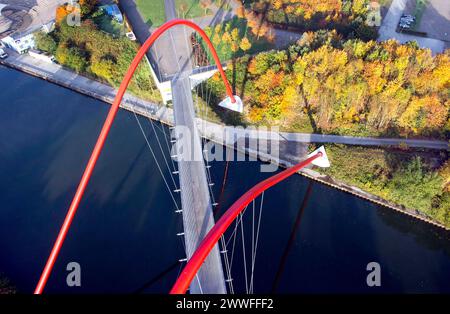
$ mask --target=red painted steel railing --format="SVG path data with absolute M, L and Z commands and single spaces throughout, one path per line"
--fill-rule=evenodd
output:
M 185 294 L 191 282 L 207 257 L 214 246 L 216 245 L 220 238 L 239 214 L 243 211 L 245 207 L 264 191 L 282 181 L 311 163 L 316 159 L 323 156 L 322 152 L 319 152 L 296 165 L 281 172 L 259 183 L 249 190 L 234 203 L 215 224 L 205 237 L 187 263 L 170 292 L 172 294 Z
M 35 290 L 34 294 L 41 294 L 47 282 L 60 251 L 69 229 L 84 193 L 109 132 L 129 83 L 137 67 L 147 51 L 153 44 L 158 37 L 173 26 L 178 25 L 184 25 L 190 27 L 199 33 L 208 46 L 212 53 L 216 64 L 226 88 L 226 92 L 230 98 L 232 103 L 235 103 L 235 99 L 215 49 L 205 32 L 196 24 L 187 20 L 175 19 L 164 24 L 160 27 L 150 36 L 139 50 L 132 62 L 119 88 L 118 92 L 110 109 L 94 148 L 84 172 L 81 180 L 58 235 Z

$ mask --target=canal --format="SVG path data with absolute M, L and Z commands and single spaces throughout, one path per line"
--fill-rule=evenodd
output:
M 265 192 L 254 274 L 254 293 L 384 293 L 388 292 L 427 293 L 450 292 L 450 234 L 432 226 L 297 175 Z M 108 110 L 109 105 L 16 71 L 0 66 L 0 276 L 8 278 L 21 293 L 31 293 L 39 277 Z M 120 110 L 104 149 L 47 286 L 47 293 L 167 293 L 180 271 L 179 259 L 185 258 L 181 238 L 175 234 L 183 231 L 181 221 L 156 165 L 132 113 Z M 271 174 L 259 173 L 259 162 L 235 162 L 229 164 L 227 179 L 222 194 L 221 190 L 226 162 L 212 162 L 211 172 L 213 191 L 222 211 L 249 188 Z M 238 231 L 232 268 L 235 291 L 246 292 L 241 233 Z M 164 141 L 165 128 L 157 123 L 155 134 L 148 120 L 140 118 L 160 165 L 166 166 L 155 136 Z M 66 283 L 66 264 L 77 261 L 81 267 L 81 287 L 68 287 Z M 381 266 L 381 287 L 368 287 L 366 265 L 375 261 Z M 251 244 L 252 210 L 250 205 L 243 221 L 248 263 Z M 233 238 L 229 232 L 225 240 L 230 239 L 229 254 Z M 259 200 L 255 207 L 259 214 Z

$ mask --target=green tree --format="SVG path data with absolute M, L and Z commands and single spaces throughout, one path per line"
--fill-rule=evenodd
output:
M 68 47 L 67 44 L 62 44 L 57 48 L 55 56 L 58 62 L 64 65 L 73 69 L 78 73 L 83 72 L 87 68 L 88 64 L 84 52 L 80 48 L 76 47 Z
M 55 53 L 57 46 L 56 42 L 55 41 L 52 36 L 47 33 L 43 32 L 39 32 L 34 34 L 35 43 L 37 48 L 43 51 L 53 54 Z
M 107 59 L 103 59 L 96 62 L 93 62 L 91 66 L 90 67 L 91 71 L 96 75 L 101 78 L 103 78 L 110 82 L 113 81 L 114 75 L 114 64 L 112 60 Z
M 442 188 L 443 182 L 442 178 L 436 173 L 431 172 L 425 169 L 421 160 L 418 156 L 408 163 L 406 167 L 395 172 L 392 177 L 387 186 L 389 195 L 392 200 L 398 203 L 403 204 L 410 208 L 415 208 L 424 211 L 429 211 L 432 206 L 433 202 L 437 197 L 441 197 L 443 193 Z

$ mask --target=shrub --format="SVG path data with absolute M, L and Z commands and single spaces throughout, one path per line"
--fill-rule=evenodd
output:
M 56 42 L 52 36 L 44 32 L 39 32 L 35 34 L 34 33 L 35 44 L 36 42 L 36 47 L 41 50 L 47 52 L 51 54 L 55 54 L 57 46 Z

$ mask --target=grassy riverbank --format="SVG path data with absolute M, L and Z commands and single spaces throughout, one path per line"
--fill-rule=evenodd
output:
M 325 169 L 318 168 L 317 171 L 323 173 L 394 203 L 411 209 L 415 209 L 450 228 L 450 165 L 447 152 L 442 152 L 419 150 L 414 151 L 408 150 L 372 148 L 333 144 L 327 144 L 326 148 L 332 167 Z M 316 147 L 312 145 L 311 149 Z

